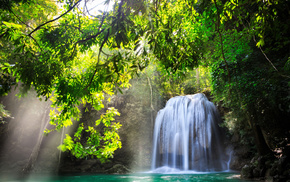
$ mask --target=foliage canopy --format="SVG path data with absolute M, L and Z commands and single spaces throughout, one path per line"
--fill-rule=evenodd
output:
M 51 119 L 50 123 L 55 126 L 55 130 L 72 125 L 72 120 L 79 120 L 80 114 L 79 105 L 90 105 L 96 110 L 103 110 L 104 94 L 111 95 L 130 86 L 129 80 L 146 68 L 154 67 L 163 78 L 161 82 L 165 91 L 182 93 L 182 89 L 174 91 L 168 87 L 175 85 L 180 87 L 187 74 L 192 78 L 196 76 L 191 71 L 199 66 L 203 70 L 210 70 L 211 76 L 211 90 L 217 102 L 223 102 L 225 107 L 231 107 L 234 118 L 239 117 L 238 123 L 234 125 L 253 128 L 260 127 L 265 131 L 282 139 L 285 135 L 289 138 L 289 125 L 285 120 L 289 114 L 290 58 L 289 43 L 289 2 L 280 0 L 268 1 L 230 0 L 232 1 L 208 0 L 162 0 L 144 1 L 138 0 L 104 1 L 105 6 L 113 5 L 109 11 L 100 10 L 98 14 L 93 14 L 89 6 L 90 0 L 61 0 L 57 1 L 43 0 L 39 1 L 31 0 L 4 0 L 0 7 L 0 69 L 1 80 L 0 94 L 4 95 L 10 90 L 11 86 L 20 84 L 24 92 L 32 87 L 41 96 L 52 100 L 53 109 L 50 114 Z M 78 158 L 83 158 L 94 155 L 102 161 L 113 156 L 114 151 L 122 146 L 117 131 L 121 124 L 114 122 L 114 116 L 120 114 L 113 108 L 109 108 L 94 125 L 85 129 L 82 123 L 73 137 L 67 136 L 60 149 L 64 151 L 68 150 Z M 279 116 L 279 126 L 286 123 L 288 128 L 278 135 L 282 128 L 270 129 L 277 121 L 276 116 Z M 105 127 L 101 133 L 97 128 L 101 122 Z M 83 142 L 82 138 L 85 132 L 90 134 Z M 274 117 L 267 113 L 275 112 Z M 244 113 L 248 117 L 242 117 Z

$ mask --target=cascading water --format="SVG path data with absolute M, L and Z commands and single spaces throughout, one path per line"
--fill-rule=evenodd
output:
M 199 93 L 199 94 L 184 96 L 180 96 L 172 98 L 168 101 L 164 109 L 160 110 L 157 115 L 154 129 L 152 163 L 152 170 L 164 170 L 164 169 L 203 171 L 208 172 L 228 170 L 228 164 L 229 157 L 226 156 L 223 144 L 221 140 L 218 124 L 220 121 L 220 116 L 214 104 L 208 100 L 204 94 Z

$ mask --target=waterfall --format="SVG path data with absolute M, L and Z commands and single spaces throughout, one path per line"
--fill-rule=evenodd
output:
M 158 112 L 155 123 L 153 138 L 152 165 L 152 170 L 162 169 L 166 168 L 178 170 L 184 170 L 203 171 L 208 172 L 228 170 L 228 164 L 229 158 L 225 153 L 222 138 L 219 129 L 218 124 L 221 120 L 218 112 L 214 104 L 208 100 L 204 94 L 199 93 L 199 94 L 183 96 L 178 96 L 170 99 L 164 108 Z

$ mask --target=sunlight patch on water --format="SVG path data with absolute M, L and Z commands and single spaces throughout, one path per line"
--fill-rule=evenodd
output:
M 225 178 L 227 179 L 240 179 L 241 177 L 242 176 L 238 174 L 234 174 L 236 175 L 232 175 Z
M 143 173 L 161 174 L 207 174 L 220 173 L 233 172 L 229 170 L 224 171 L 220 171 L 212 172 L 214 171 L 208 172 L 203 172 L 191 170 L 181 170 L 176 168 L 172 168 L 168 166 L 164 166 L 157 168 L 153 170 L 146 172 Z

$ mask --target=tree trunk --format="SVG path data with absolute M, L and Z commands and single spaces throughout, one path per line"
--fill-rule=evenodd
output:
M 199 93 L 200 91 L 200 79 L 199 72 L 199 68 L 197 68 L 196 71 L 196 83 L 198 91 Z
M 255 139 L 255 141 L 259 155 L 262 156 L 269 154 L 271 154 L 271 151 L 267 144 L 261 129 L 259 125 L 255 124 L 251 126 L 253 127 L 252 128 L 254 133 Z
M 262 130 L 258 124 L 253 121 L 256 120 L 254 116 L 255 116 L 255 108 L 252 108 L 253 113 L 247 113 L 246 116 L 250 126 L 252 129 L 254 136 L 255 142 L 257 149 L 259 155 L 261 156 L 269 154 L 272 152 L 267 144 L 264 136 L 262 132 Z
M 153 91 L 152 86 L 150 81 L 150 77 L 149 79 L 148 75 L 146 75 L 148 82 L 148 83 L 150 90 L 150 106 L 151 110 L 150 108 L 151 120 L 151 138 L 150 136 L 151 142 L 153 138 L 154 122 L 154 117 L 153 113 L 154 109 L 153 104 Z
M 40 148 L 42 143 L 45 128 L 47 127 L 49 123 L 49 119 L 47 118 L 48 114 L 47 113 L 49 109 L 50 105 L 49 103 L 46 108 L 45 106 L 45 112 L 44 110 L 43 116 L 41 122 L 41 124 L 38 137 L 37 142 L 32 151 L 28 162 L 25 166 L 22 171 L 23 174 L 27 174 L 34 169 L 34 165 L 38 157 Z

